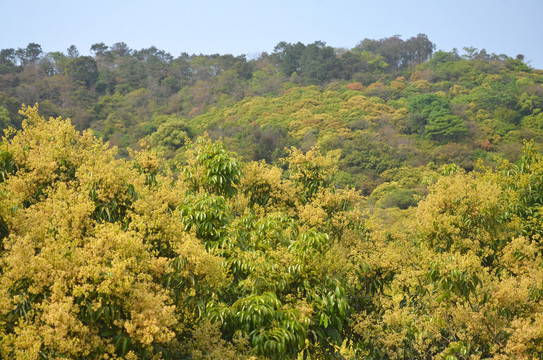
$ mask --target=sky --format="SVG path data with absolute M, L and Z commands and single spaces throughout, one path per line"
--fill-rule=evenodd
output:
M 92 0 L 28 0 L 22 1 L 0 0 L 3 15 L 0 24 L 0 49 L 25 47 L 31 42 L 40 44 L 44 52 L 65 51 L 71 45 L 76 45 L 81 55 L 88 55 L 92 44 L 103 42 L 108 46 L 123 41 L 132 49 L 138 50 L 154 46 L 176 57 L 183 52 L 191 54 L 245 54 L 249 59 L 263 52 L 271 52 L 280 41 L 308 44 L 320 40 L 333 47 L 353 48 L 365 38 L 376 40 L 400 34 L 403 40 L 425 33 L 438 50 L 450 51 L 455 47 L 461 55 L 464 47 L 484 48 L 488 53 L 505 54 L 512 57 L 522 53 L 527 63 L 534 68 L 543 69 L 543 23 L 540 19 L 543 13 L 543 0 L 353 0 L 275 0 L 266 2 L 254 0 Z

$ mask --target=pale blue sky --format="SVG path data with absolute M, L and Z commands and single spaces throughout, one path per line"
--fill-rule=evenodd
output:
M 76 45 L 81 54 L 88 54 L 91 44 L 103 42 L 107 45 L 123 41 L 132 49 L 146 48 L 153 45 L 177 57 L 181 52 L 211 54 L 215 53 L 253 56 L 264 51 L 271 52 L 279 41 L 311 43 L 319 39 L 334 47 L 351 48 L 365 38 L 378 39 L 399 34 L 405 39 L 423 32 L 441 50 L 461 49 L 467 46 L 486 49 L 490 53 L 504 54 L 514 57 L 521 52 L 534 68 L 543 69 L 543 46 L 541 39 L 543 32 L 543 0 L 372 0 L 277 0 L 265 2 L 245 0 L 156 0 L 152 1 L 80 0 L 28 0 L 24 1 L 0 0 L 1 17 L 0 26 L 0 49 L 24 47 L 31 42 L 39 43 L 44 51 L 65 51 L 71 44 Z

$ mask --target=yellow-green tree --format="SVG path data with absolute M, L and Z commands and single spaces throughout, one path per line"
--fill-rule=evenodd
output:
M 206 252 L 204 246 L 192 235 L 186 232 L 175 209 L 182 201 L 186 187 L 171 177 L 156 175 L 157 159 L 148 153 L 139 153 L 133 162 L 116 159 L 115 150 L 95 138 L 91 132 L 77 133 L 67 120 L 41 118 L 36 107 L 29 107 L 22 110 L 25 119 L 22 131 L 7 136 L 1 144 L 2 174 L 0 212 L 4 225 L 1 254 L 0 309 L 1 354 L 3 358 L 31 359 L 60 357 L 90 359 L 124 357 L 129 358 L 176 357 L 188 339 L 186 334 L 196 323 L 198 297 L 209 287 L 224 280 L 225 276 L 220 259 Z M 149 182 L 149 174 L 153 174 L 155 181 Z

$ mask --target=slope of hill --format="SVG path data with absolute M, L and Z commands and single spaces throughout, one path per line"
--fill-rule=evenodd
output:
M 202 136 L 186 143 L 185 163 L 171 172 L 152 150 L 144 149 L 123 159 L 90 132 L 77 132 L 67 120 L 41 118 L 36 108 L 23 109 L 22 131 L 7 134 L 0 146 L 0 351 L 2 358 L 17 359 L 64 358 L 89 359 L 387 359 L 538 358 L 542 353 L 543 284 L 542 255 L 543 157 L 534 150 L 534 143 L 527 143 L 517 162 L 500 161 L 497 169 L 483 168 L 468 174 L 453 164 L 437 172 L 415 173 L 425 177 L 429 192 L 417 205 L 380 211 L 355 190 L 334 188 L 340 152 L 292 149 L 286 153 L 285 170 L 260 162 L 243 163 L 221 143 Z M 402 182 L 413 181 L 413 173 L 403 170 L 397 173 Z
M 0 145 L 0 358 L 155 359 L 394 359 L 541 358 L 543 339 L 542 228 L 543 210 L 543 72 L 507 56 L 469 49 L 464 53 L 436 51 L 424 34 L 404 41 L 398 37 L 375 40 L 366 39 L 353 49 L 335 49 L 321 42 L 306 45 L 279 43 L 274 52 L 252 60 L 228 55 L 182 55 L 176 58 L 155 48 L 133 51 L 125 43 L 92 45 L 93 56 L 79 56 L 76 51 L 42 54 L 38 44 L 0 51 L 0 126 L 7 129 Z M 56 116 L 71 117 L 73 124 Z
M 40 103 L 40 112 L 45 115 L 70 117 L 79 129 L 92 128 L 98 135 L 118 146 L 125 156 L 127 146 L 135 147 L 144 137 L 172 158 L 183 152 L 184 136 L 192 137 L 208 132 L 212 138 L 222 137 L 227 146 L 249 160 L 263 159 L 273 163 L 285 155 L 284 147 L 295 146 L 306 150 L 317 144 L 325 151 L 338 149 L 342 151 L 340 186 L 352 185 L 368 193 L 383 180 L 382 172 L 402 166 L 415 167 L 453 162 L 470 171 L 479 157 L 489 162 L 497 154 L 513 160 L 519 155 L 523 139 L 534 139 L 537 145 L 541 142 L 543 81 L 542 71 L 528 68 L 521 60 L 470 49 L 461 57 L 456 51 L 433 53 L 433 45 L 423 34 L 404 41 L 397 37 L 374 40 L 366 39 L 353 49 L 334 49 L 321 42 L 306 45 L 279 43 L 273 54 L 263 54 L 253 60 L 227 55 L 182 55 L 176 58 L 156 48 L 133 50 L 121 42 L 108 47 L 102 43 L 92 45 L 94 57 L 79 56 L 73 51 L 42 54 L 38 44 L 29 44 L 26 48 L 1 50 L 0 60 L 0 113 L 3 126 L 20 126 L 19 105 Z

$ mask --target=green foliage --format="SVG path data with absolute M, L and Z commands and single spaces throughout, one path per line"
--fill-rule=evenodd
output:
M 264 355 L 272 359 L 293 358 L 304 344 L 308 324 L 299 323 L 299 314 L 295 311 L 284 310 L 281 303 L 274 293 L 268 292 L 261 295 L 251 295 L 235 302 L 229 310 L 221 309 L 211 303 L 208 307 L 208 318 L 228 324 L 243 335 L 249 336 L 255 353 L 259 355 Z M 240 336 L 238 332 L 230 336 Z
M 315 43 L 307 45 L 302 56 L 299 58 L 300 73 L 307 83 L 314 84 L 319 84 L 339 77 L 342 70 L 340 67 L 341 63 L 336 56 L 333 48 L 325 45 L 323 42 L 315 42 Z
M 5 129 L 11 126 L 11 121 L 9 113 L 4 107 L 0 106 L 0 129 Z
M 7 74 L 15 72 L 22 69 L 16 65 L 16 50 L 12 48 L 2 49 L 0 52 L 0 74 Z
M 378 40 L 365 39 L 358 44 L 356 49 L 360 51 L 365 51 L 380 55 L 384 58 L 385 62 L 391 66 L 395 70 L 417 65 L 424 62 L 430 58 L 436 46 L 424 34 L 420 34 L 405 41 L 401 39 L 398 35 Z
M 431 119 L 425 128 L 425 136 L 435 141 L 442 142 L 447 141 L 458 140 L 464 137 L 467 133 L 467 129 L 462 119 L 457 116 L 451 115 L 443 115 Z
M 515 201 L 510 203 L 512 213 L 523 219 L 523 233 L 530 235 L 535 234 L 540 227 L 541 221 L 541 207 L 543 203 L 543 193 L 541 190 L 543 178 L 543 169 L 541 168 L 542 158 L 541 154 L 535 150 L 535 146 L 533 142 L 527 142 L 524 147 L 522 155 L 517 162 L 512 164 L 506 161 L 501 164 L 500 168 L 503 175 L 504 186 L 508 189 L 514 190 L 518 197 Z
M 78 57 L 69 61 L 66 66 L 66 74 L 75 82 L 80 82 L 89 87 L 95 84 L 98 79 L 99 75 L 97 65 L 94 59 L 85 55 L 84 57 Z
M 27 65 L 36 63 L 43 52 L 41 47 L 42 46 L 36 43 L 30 43 L 24 48 L 18 48 L 15 53 L 15 54 L 23 64 Z
M 3 49 L 0 54 L 0 121 L 22 130 L 8 132 L 0 145 L 0 358 L 28 358 L 299 359 L 368 358 L 393 359 L 438 358 L 539 358 L 543 341 L 541 233 L 543 188 L 541 154 L 543 76 L 517 59 L 470 48 L 432 54 L 434 47 L 423 34 L 404 41 L 398 36 L 377 40 L 366 39 L 353 49 L 334 49 L 319 41 L 309 45 L 280 43 L 273 52 L 247 60 L 244 56 L 169 54 L 154 47 L 132 51 L 125 43 L 92 45 L 93 57 L 80 57 L 76 49 L 43 55 L 37 43 L 22 49 Z M 91 127 L 109 143 L 96 139 L 91 132 L 78 133 L 69 123 L 55 117 L 69 114 L 80 129 Z M 19 117 L 20 103 L 43 102 L 43 109 L 25 108 Z M 501 152 L 514 162 L 492 159 Z M 371 195 L 367 202 L 351 185 Z M 521 151 L 521 139 L 532 138 Z M 153 148 L 138 142 L 145 137 Z M 240 159 L 266 161 L 244 163 Z
M 513 77 L 505 75 L 501 76 L 495 75 L 489 75 L 481 85 L 473 89 L 473 102 L 480 108 L 491 112 L 496 110 L 499 108 L 505 108 L 515 110 L 518 102 L 519 90 L 516 79 Z
M 345 73 L 348 79 L 352 78 L 357 80 L 364 76 L 368 77 L 371 74 L 379 74 L 384 72 L 388 66 L 383 57 L 379 55 L 371 53 L 367 51 L 360 52 L 355 49 L 349 51 L 342 55 L 340 59 L 342 62 Z M 364 83 L 368 85 L 375 81 L 364 81 Z
M 541 108 L 541 75 L 518 60 L 469 48 L 463 57 L 457 51 L 433 53 L 434 47 L 424 34 L 404 40 L 397 36 L 377 40 L 365 39 L 352 49 L 335 49 L 320 41 L 309 44 L 280 42 L 272 54 L 263 53 L 250 61 L 245 56 L 219 55 L 190 55 L 183 53 L 176 57 L 154 47 L 138 50 L 130 49 L 127 44 L 119 43 L 107 46 L 101 42 L 93 45 L 92 56 L 81 56 L 71 46 L 67 54 L 56 52 L 42 54 L 39 45 L 31 44 L 25 49 L 4 49 L 2 58 L 8 72 L 0 80 L 0 105 L 8 110 L 12 124 L 17 128 L 21 120 L 16 113 L 21 103 L 42 102 L 42 114 L 48 116 L 70 116 L 78 129 L 92 128 L 100 136 L 119 148 L 121 156 L 127 156 L 126 147 L 136 148 L 140 140 L 150 135 L 149 141 L 170 159 L 183 159 L 184 131 L 191 139 L 207 131 L 213 139 L 222 137 L 226 148 L 249 160 L 265 160 L 272 164 L 286 155 L 284 148 L 294 146 L 306 151 L 317 144 L 324 150 L 342 149 L 346 158 L 357 147 L 347 145 L 357 137 L 354 132 L 361 130 L 378 134 L 374 138 L 390 147 L 387 152 L 380 144 L 381 152 L 401 154 L 400 163 L 418 166 L 431 161 L 440 164 L 454 161 L 468 169 L 472 169 L 470 158 L 487 140 L 493 144 L 486 159 L 491 162 L 493 152 L 510 139 L 539 138 L 540 130 L 536 120 Z M 369 192 L 382 181 L 382 169 L 396 166 L 385 157 L 384 163 L 352 171 L 342 168 L 349 175 L 347 184 Z M 462 141 L 462 156 L 440 144 Z M 183 119 L 183 123 L 165 124 L 155 121 L 165 116 L 174 119 Z M 523 132 L 527 126 L 533 131 Z
M 224 198 L 225 197 L 204 193 L 200 195 L 188 197 L 180 212 L 181 220 L 184 225 L 186 231 L 189 231 L 194 225 L 197 237 L 203 240 L 208 248 L 218 247 L 223 236 L 224 236 L 229 219 L 230 210 Z
M 188 157 L 189 167 L 185 168 L 184 175 L 190 183 L 192 190 L 197 191 L 201 188 L 210 193 L 228 197 L 234 196 L 237 192 L 236 184 L 239 184 L 243 164 L 237 159 L 235 154 L 227 151 L 222 143 L 214 143 L 207 137 L 199 137 L 195 142 L 188 145 Z
M 445 98 L 436 94 L 420 94 L 409 98 L 409 102 L 407 108 L 409 112 L 409 123 L 407 129 L 408 133 L 418 133 L 423 134 L 430 121 L 435 120 L 436 118 L 445 116 L 450 114 L 450 106 L 448 100 Z
M 351 141 L 346 144 L 345 149 L 345 156 L 341 160 L 342 168 L 352 173 L 360 173 L 368 170 L 372 170 L 381 173 L 389 169 L 395 168 L 399 166 L 402 155 L 394 148 L 383 142 L 379 141 L 366 132 L 358 132 Z
M 152 145 L 160 149 L 166 149 L 170 151 L 174 151 L 181 147 L 185 144 L 185 139 L 191 137 L 192 133 L 184 120 L 180 119 L 172 119 L 160 124 L 154 133 L 150 137 Z
M 410 114 L 408 124 L 406 129 L 408 133 L 416 133 L 423 134 L 428 138 L 440 142 L 452 141 L 460 139 L 467 134 L 467 129 L 463 120 L 459 117 L 451 114 L 449 101 L 445 98 L 436 94 L 420 94 L 409 98 L 409 102 L 407 108 Z
M 390 192 L 388 192 L 381 200 L 379 204 L 385 208 L 393 207 L 397 207 L 400 209 L 405 209 L 416 206 L 418 202 L 414 196 L 413 191 L 408 189 L 396 189 Z

